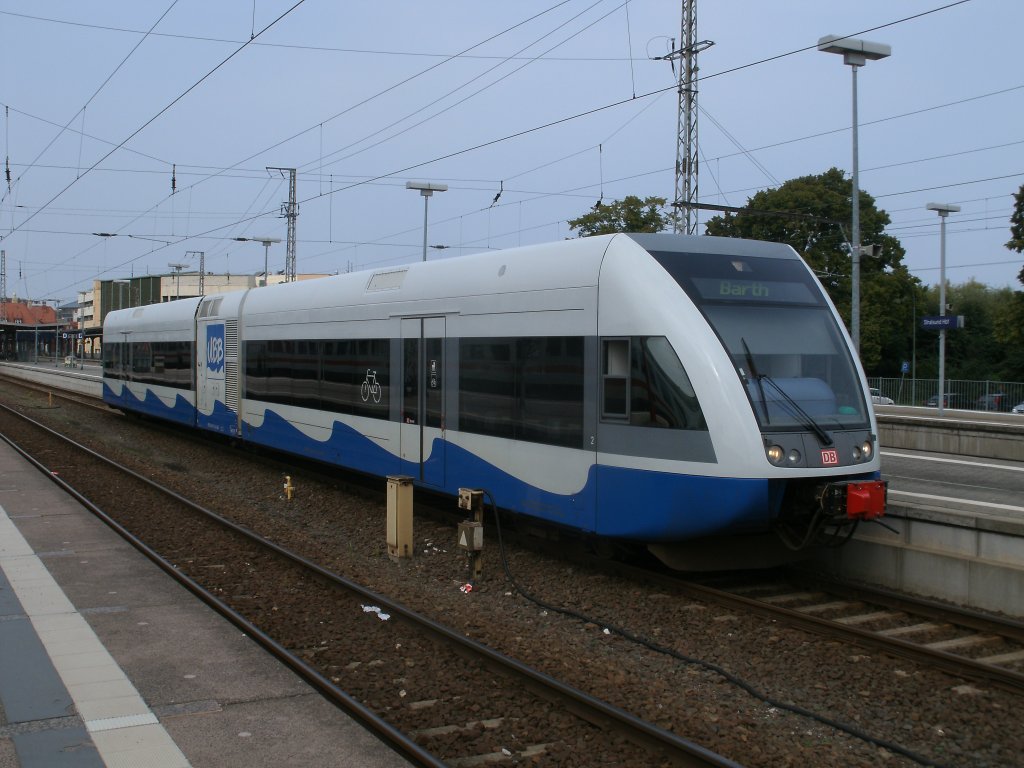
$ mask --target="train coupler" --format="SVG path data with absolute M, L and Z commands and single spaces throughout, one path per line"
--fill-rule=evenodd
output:
M 887 481 L 877 480 L 869 481 L 841 481 L 825 485 L 820 498 L 823 511 L 829 518 L 851 521 L 875 520 L 885 514 L 887 495 Z

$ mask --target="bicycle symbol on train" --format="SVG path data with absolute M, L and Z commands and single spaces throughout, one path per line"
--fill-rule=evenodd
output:
M 376 375 L 376 371 L 371 369 L 367 369 L 367 373 L 365 378 L 361 385 L 360 391 L 363 402 L 367 402 L 372 395 L 374 403 L 380 403 L 382 392 L 382 386 L 377 382 Z

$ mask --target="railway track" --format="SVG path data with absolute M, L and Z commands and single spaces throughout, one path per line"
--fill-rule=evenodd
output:
M 936 751 L 936 755 L 932 756 L 929 739 L 915 741 L 907 744 L 905 735 L 907 726 L 898 727 L 900 721 L 889 717 L 879 723 L 891 723 L 892 726 L 877 727 L 873 724 L 865 728 L 860 718 L 845 711 L 842 705 L 812 701 L 816 696 L 806 697 L 805 692 L 819 690 L 826 691 L 832 688 L 832 683 L 820 687 L 817 683 L 805 684 L 802 688 L 799 681 L 795 683 L 797 693 L 789 693 L 783 686 L 777 686 L 772 678 L 757 679 L 761 676 L 755 670 L 746 666 L 745 659 L 722 665 L 716 663 L 720 657 L 717 651 L 721 647 L 720 643 L 732 644 L 733 640 L 719 639 L 712 639 L 710 645 L 694 649 L 691 643 L 689 649 L 683 650 L 680 646 L 687 645 L 685 638 L 692 636 L 689 622 L 684 622 L 675 632 L 673 636 L 682 640 L 666 644 L 654 642 L 651 649 L 666 654 L 666 661 L 670 657 L 680 658 L 681 662 L 665 662 L 675 664 L 675 669 L 690 670 L 690 675 L 680 675 L 681 679 L 676 681 L 675 686 L 683 685 L 681 689 L 677 687 L 672 690 L 688 690 L 696 667 L 701 667 L 708 673 L 725 678 L 735 689 L 746 693 L 762 702 L 762 711 L 773 713 L 778 711 L 793 713 L 804 726 L 815 721 L 828 729 L 825 733 L 844 732 L 850 736 L 884 751 L 890 755 L 895 754 L 921 765 L 944 765 L 963 764 L 962 760 L 941 760 L 943 753 L 941 746 Z M 819 614 L 827 618 L 833 618 L 826 609 L 822 614 L 822 609 L 815 609 L 814 606 L 829 603 L 837 603 L 843 600 L 864 600 L 864 595 L 852 596 L 848 593 L 830 589 L 828 598 L 813 593 L 824 592 L 822 585 L 808 583 L 802 579 L 776 585 L 776 589 L 772 592 L 764 588 L 768 577 L 760 575 L 755 583 L 747 582 L 738 582 L 731 584 L 681 584 L 677 575 L 661 577 L 648 571 L 619 567 L 616 574 L 630 574 L 630 579 L 615 578 L 607 585 L 652 584 L 656 585 L 655 589 L 642 591 L 652 594 L 660 606 L 663 598 L 683 598 L 666 601 L 666 605 L 673 605 L 683 616 L 690 611 L 702 612 L 705 607 L 712 608 L 716 605 L 723 605 L 726 609 L 718 619 L 725 622 L 724 626 L 738 620 L 747 623 L 759 624 L 759 620 L 748 618 L 759 614 L 768 616 L 773 620 L 768 624 L 760 624 L 761 627 L 771 627 L 770 638 L 772 642 L 778 640 L 774 627 L 789 625 L 797 628 L 809 630 L 819 635 L 832 636 L 833 630 L 816 626 L 816 621 L 803 621 L 808 617 L 815 619 L 820 618 Z M 960 678 L 993 680 L 986 669 L 984 675 L 976 675 L 965 669 L 954 659 L 945 659 L 940 665 L 926 658 L 917 657 L 916 660 L 923 665 L 918 673 L 910 673 L 915 679 L 921 672 L 928 676 L 925 670 L 939 668 Z M 447 723 L 439 726 L 424 725 L 418 737 L 435 739 L 443 741 L 465 739 L 467 732 L 458 730 L 458 723 Z M 491 635 L 490 640 L 495 647 L 500 647 L 507 653 L 517 655 L 522 646 L 518 642 L 507 643 L 495 638 L 495 632 L 484 631 L 482 626 L 471 622 L 463 625 L 464 631 L 475 636 L 484 636 Z M 602 606 L 600 598 L 597 599 L 597 607 L 584 611 L 599 618 L 593 619 L 599 631 L 601 626 L 614 626 L 614 619 L 617 615 L 616 609 L 609 606 Z M 781 595 L 794 596 L 797 608 L 805 606 L 798 599 L 801 594 L 812 609 L 804 612 L 796 611 L 794 617 L 786 617 L 776 611 L 772 603 L 790 604 L 793 599 Z M 610 694 L 606 691 L 600 691 L 603 695 L 632 711 L 640 712 L 652 718 L 652 711 L 644 709 L 642 704 L 633 698 L 627 697 L 617 698 L 615 694 Z M 643 643 L 645 634 L 650 638 L 646 622 L 640 623 L 627 621 L 620 625 L 633 631 L 624 635 L 633 642 Z M 594 585 L 596 591 L 590 594 L 585 586 L 581 591 L 573 590 L 577 595 L 587 597 L 577 597 L 575 601 L 558 601 L 565 605 L 586 605 L 592 601 L 591 594 L 596 597 L 606 586 L 600 576 L 601 586 Z M 970 690 L 972 686 L 962 686 L 955 680 L 951 683 L 938 682 L 939 686 L 950 685 L 960 698 L 987 697 L 987 693 Z M 976 727 L 974 732 L 979 734 L 987 732 L 1000 733 L 998 723 L 1000 718 L 998 712 L 992 711 L 986 720 L 991 721 L 991 726 Z M 315 661 L 323 660 L 330 651 L 330 647 L 324 648 L 317 644 L 307 645 L 304 649 Z M 78 423 L 79 417 L 74 415 L 72 409 L 49 411 L 56 417 L 55 421 L 67 423 Z M 670 722 L 666 725 L 678 733 L 701 733 L 700 719 L 698 713 L 697 728 L 693 729 L 693 722 L 681 728 Z M 598 567 L 592 558 L 587 561 L 589 567 L 579 571 L 580 576 L 591 569 L 595 573 L 609 574 L 606 561 Z M 715 726 L 720 711 L 706 705 L 698 704 L 705 711 L 710 711 L 714 720 L 704 730 L 712 730 L 715 738 L 719 732 Z M 867 648 L 872 644 L 862 641 L 856 633 L 847 631 L 841 638 L 843 642 L 855 643 Z M 550 555 L 559 562 L 565 563 L 567 552 L 562 541 Z M 875 646 L 890 656 L 906 656 L 911 654 L 901 652 L 891 644 Z M 529 540 L 530 544 L 526 549 L 539 549 L 547 551 L 548 547 L 532 537 L 517 537 L 521 542 Z M 552 754 L 557 754 L 558 747 L 554 745 L 552 753 L 534 758 L 544 764 L 559 764 Z M 992 686 L 1011 691 L 1016 694 L 1020 694 L 1020 688 L 1014 683 L 1006 684 L 996 683 Z M 490 720 L 489 725 L 494 725 L 497 718 L 486 718 L 481 714 L 464 723 L 481 723 L 485 720 Z M 840 654 L 839 662 L 842 666 L 843 659 L 861 658 L 861 651 L 853 651 L 853 657 L 849 652 Z M 933 619 L 924 614 L 915 614 L 922 618 L 907 622 L 911 625 L 922 624 Z M 867 613 L 878 613 L 881 609 L 865 609 L 859 612 L 854 607 L 849 615 L 867 615 Z M 447 613 L 437 613 L 429 607 L 422 606 L 419 608 L 442 620 Z M 772 598 L 771 602 L 757 605 L 757 601 L 752 599 L 760 594 Z M 627 594 L 642 594 L 636 587 L 625 586 L 621 589 Z M 560 664 L 553 667 L 549 665 L 543 668 L 558 676 L 562 668 Z M 278 461 L 271 469 L 273 474 L 293 463 L 283 464 Z M 861 621 L 851 621 L 846 624 L 855 629 L 861 629 L 866 625 Z M 998 735 L 989 736 L 987 743 L 1002 744 L 1002 737 Z M 755 661 L 761 658 L 763 652 L 758 648 L 749 651 Z M 819 661 L 816 669 L 832 668 L 830 661 Z M 743 675 L 747 680 L 739 679 L 729 670 L 747 670 Z M 660 629 L 655 629 L 654 639 L 669 637 Z M 577 680 L 576 685 L 590 690 L 589 682 L 585 680 Z M 244 602 L 248 593 L 241 587 L 234 592 L 242 596 Z M 488 736 L 497 736 L 502 731 L 493 729 L 483 735 Z M 814 643 L 815 646 L 823 647 L 827 646 L 836 647 L 834 643 Z M 234 515 L 230 507 L 221 507 L 225 514 Z M 319 554 L 311 554 L 306 555 L 324 563 Z M 659 712 L 654 712 L 653 717 L 654 722 L 661 722 Z M 585 627 L 594 627 L 590 619 L 584 618 Z M 868 689 L 857 689 L 857 697 L 863 696 Z M 328 484 L 335 487 L 338 479 L 333 476 Z M 743 754 L 742 750 L 736 753 L 731 749 L 722 749 L 729 754 Z M 112 413 L 106 406 L 99 406 L 108 416 Z M 490 753 L 493 757 L 497 757 L 500 752 L 500 747 Z M 158 457 L 157 466 L 169 467 Z M 877 666 L 878 656 L 875 663 L 865 663 L 864 667 Z M 304 475 L 312 474 L 308 467 L 302 470 Z M 370 669 L 379 669 L 384 665 L 374 664 Z M 421 512 L 421 501 L 417 501 L 417 512 Z M 740 735 L 744 734 L 745 724 L 740 726 Z M 588 755 L 593 752 L 588 743 L 586 747 Z M 724 588 L 734 588 L 731 596 Z M 525 631 L 530 632 L 542 628 L 538 626 Z M 906 685 L 906 678 L 900 682 L 901 688 Z M 801 660 L 794 658 L 793 662 L 799 666 Z M 652 678 L 649 683 L 656 684 L 658 679 Z M 441 728 L 441 731 L 431 731 L 431 727 Z M 761 636 L 763 629 L 756 629 L 757 634 Z M 541 619 L 542 625 L 547 625 L 547 619 Z M 1016 758 L 1005 764 L 1016 764 Z M 838 764 L 843 764 L 846 759 L 840 758 Z M 175 472 L 188 471 L 178 467 Z M 753 764 L 763 764 L 759 760 L 755 759 Z M 67 422 L 69 410 L 72 421 Z M 897 676 L 904 673 L 900 670 L 896 670 Z M 162 456 L 169 456 L 165 448 Z M 176 485 L 178 477 L 170 481 Z M 447 673 L 439 673 L 439 680 Z M 247 490 L 244 497 L 249 498 L 250 494 Z M 710 656 L 712 663 L 704 662 Z M 83 434 L 82 439 L 92 441 Z M 392 585 L 384 590 L 391 592 Z M 606 624 L 604 619 L 610 619 L 611 623 Z M 544 665 L 544 659 L 542 655 L 540 664 Z M 907 606 L 907 613 L 914 614 Z M 637 638 L 632 638 L 629 634 L 636 634 Z M 263 523 L 252 523 L 255 527 Z M 510 531 L 506 535 L 513 539 Z M 31 404 L 29 408 L 40 407 Z M 495 619 L 502 626 L 501 619 Z M 868 659 L 866 652 L 862 658 Z M 948 714 L 938 716 L 948 718 Z M 991 764 L 1004 764 L 997 761 Z M 214 567 L 221 564 L 213 562 Z M 491 741 L 492 746 L 499 743 Z M 253 498 L 260 497 L 258 492 Z M 121 416 L 116 416 L 119 423 Z M 455 606 L 448 606 L 450 611 Z M 521 629 L 515 634 L 522 634 Z M 841 698 L 849 699 L 848 695 Z M 607 615 L 601 618 L 601 613 Z M 852 690 L 847 687 L 842 690 Z M 489 524 L 492 519 L 488 516 Z M 506 723 L 515 721 L 505 720 Z M 920 701 L 920 697 L 913 700 Z M 1010 707 L 1004 711 L 1011 711 Z M 915 713 L 915 722 L 918 717 Z M 375 491 L 375 496 L 380 494 Z M 783 675 L 788 677 L 788 672 Z M 359 495 L 368 496 L 364 493 Z
M 330 700 L 353 715 L 416 765 L 469 766 L 538 759 L 551 766 L 570 761 L 583 750 L 594 761 L 625 765 L 731 766 L 735 763 L 499 653 L 290 552 L 15 411 L 5 408 L 0 413 L 0 434 L 17 433 L 21 452 L 46 457 L 45 471 L 57 476 L 102 518 L 169 573 L 286 663 Z
M 39 393 L 47 397 L 48 407 L 54 407 L 59 400 L 110 413 L 115 412 L 100 397 L 71 391 L 57 386 L 48 386 L 38 382 L 34 382 L 0 373 L 0 381 L 8 382 L 26 390 Z
M 686 582 L 680 587 L 690 595 L 766 616 L 812 632 L 834 636 L 923 664 L 940 668 L 954 675 L 982 681 L 1019 693 L 1024 692 L 1024 623 L 861 586 L 837 583 L 794 572 L 789 578 L 769 581 L 727 577 L 717 581 Z

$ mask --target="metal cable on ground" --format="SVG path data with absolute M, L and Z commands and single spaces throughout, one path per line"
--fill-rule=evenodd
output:
M 816 713 L 803 707 L 778 700 L 760 691 L 751 684 L 714 663 L 686 655 L 661 645 L 621 627 L 607 623 L 574 610 L 549 603 L 534 596 L 521 585 L 512 574 L 509 566 L 501 532 L 500 516 L 494 495 L 486 489 L 480 490 L 489 499 L 494 518 L 502 564 L 506 577 L 520 595 L 543 608 L 601 627 L 657 653 L 667 655 L 684 662 L 715 673 L 755 698 L 771 706 L 808 718 L 828 727 L 833 728 L 874 746 L 882 748 L 930 768 L 948 768 L 943 764 L 913 752 L 897 744 L 873 736 L 852 726 Z

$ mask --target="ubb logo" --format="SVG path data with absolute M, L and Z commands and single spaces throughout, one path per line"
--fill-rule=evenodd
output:
M 224 324 L 212 325 L 207 327 L 207 366 L 209 371 L 214 372 L 223 372 L 225 360 L 224 347 L 225 347 Z

